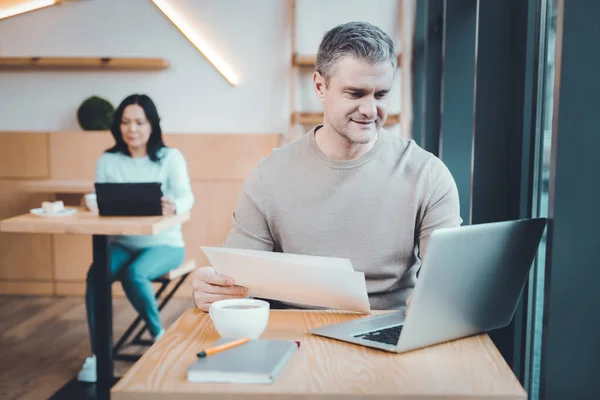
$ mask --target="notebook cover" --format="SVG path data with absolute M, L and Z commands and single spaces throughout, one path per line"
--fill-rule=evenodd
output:
M 247 343 L 206 357 L 197 359 L 188 369 L 187 380 L 191 382 L 221 382 L 244 383 L 258 383 L 267 384 L 273 382 L 288 360 L 298 347 L 297 343 L 293 341 L 273 340 L 252 340 Z M 220 339 L 216 345 L 228 342 L 231 339 Z

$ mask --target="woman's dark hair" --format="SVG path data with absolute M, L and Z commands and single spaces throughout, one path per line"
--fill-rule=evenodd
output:
M 121 130 L 121 122 L 124 110 L 128 105 L 137 104 L 144 110 L 145 115 L 151 126 L 151 131 L 149 139 L 147 143 L 147 152 L 150 159 L 155 162 L 159 161 L 161 157 L 159 152 L 162 148 L 166 147 L 163 141 L 162 132 L 160 125 L 160 119 L 155 104 L 147 95 L 141 94 L 133 94 L 124 99 L 120 104 L 114 114 L 114 118 L 112 122 L 111 132 L 116 144 L 105 151 L 109 153 L 120 153 L 131 156 L 128 146 L 124 141 Z

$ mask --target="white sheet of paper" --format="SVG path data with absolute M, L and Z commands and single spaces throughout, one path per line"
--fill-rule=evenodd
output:
M 368 313 L 370 310 L 364 273 L 353 270 L 350 260 L 341 258 L 323 257 L 216 247 L 201 247 L 215 270 L 219 273 L 232 277 L 238 285 L 248 287 L 250 296 L 259 297 L 294 303 Z

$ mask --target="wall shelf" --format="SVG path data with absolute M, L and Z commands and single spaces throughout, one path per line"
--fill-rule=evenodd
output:
M 309 125 L 313 126 L 323 123 L 323 113 L 317 112 L 295 112 L 292 116 L 292 124 Z M 385 127 L 395 125 L 399 123 L 401 118 L 400 114 L 389 114 L 384 125 Z
M 170 64 L 168 60 L 160 58 L 134 58 L 112 57 L 0 57 L 0 69 L 24 70 L 25 69 L 91 69 L 138 70 L 163 70 L 169 68 Z
M 314 67 L 316 63 L 316 55 L 301 55 L 297 53 L 293 53 L 292 58 L 292 65 L 298 67 Z M 402 54 L 398 54 L 397 59 L 397 65 L 400 66 L 402 59 Z
M 72 194 L 82 194 L 94 192 L 94 180 L 82 180 L 60 179 L 44 179 L 42 180 L 31 180 L 23 181 L 20 186 L 24 191 L 35 193 L 49 193 Z

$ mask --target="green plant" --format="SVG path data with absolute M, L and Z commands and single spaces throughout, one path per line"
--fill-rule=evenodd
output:
M 83 101 L 83 103 L 78 108 L 77 113 L 78 123 L 83 130 L 109 130 L 113 120 L 115 109 L 113 105 L 106 99 L 95 96 L 91 96 Z

